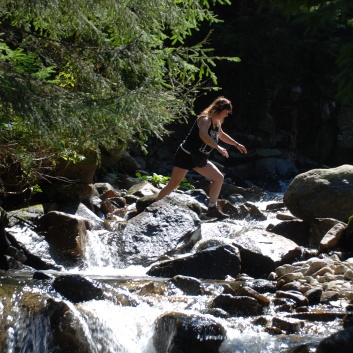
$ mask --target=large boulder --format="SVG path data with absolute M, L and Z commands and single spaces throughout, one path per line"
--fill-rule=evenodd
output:
M 123 265 L 142 265 L 147 266 L 165 256 L 170 256 L 179 253 L 183 253 L 191 249 L 195 242 L 199 240 L 201 235 L 200 228 L 201 221 L 197 214 L 184 205 L 175 200 L 166 198 L 152 204 L 143 212 L 128 221 L 125 228 L 118 234 L 116 246 L 119 257 Z
M 353 213 L 353 165 L 343 165 L 336 168 L 324 169 L 314 169 L 295 177 L 285 192 L 283 201 L 291 213 L 297 217 L 309 222 L 316 218 L 334 218 L 341 221 L 346 222 Z

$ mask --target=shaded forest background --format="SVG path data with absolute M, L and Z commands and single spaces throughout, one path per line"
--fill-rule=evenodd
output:
M 217 12 L 225 22 L 214 26 L 212 43 L 218 55 L 237 56 L 241 58 L 241 63 L 222 62 L 215 68 L 222 94 L 230 98 L 235 106 L 235 118 L 224 125 L 229 129 L 235 126 L 234 133 L 243 135 L 243 143 L 252 148 L 261 147 L 276 147 L 289 149 L 291 156 L 302 169 L 314 167 L 333 166 L 353 162 L 353 117 L 352 98 L 347 90 L 339 94 L 339 83 L 337 79 L 340 69 L 338 58 L 344 45 L 352 41 L 352 28 L 345 25 L 349 13 L 318 25 L 304 12 L 298 11 L 287 16 L 277 8 L 261 7 L 259 1 L 234 1 L 231 6 L 217 6 Z M 218 95 L 213 93 L 197 99 L 196 112 L 200 110 Z M 349 69 L 348 63 L 344 68 Z
M 80 0 L 23 3 L 15 0 L 2 0 L 0 4 L 1 55 L 0 96 L 0 201 L 4 206 L 11 200 L 29 199 L 49 183 L 90 183 L 98 176 L 110 171 L 129 172 L 118 160 L 126 150 L 142 162 L 141 166 L 148 171 L 168 175 L 171 170 L 171 160 L 177 146 L 190 127 L 188 123 L 217 96 L 223 95 L 232 100 L 235 114 L 224 123 L 224 129 L 250 150 L 245 160 L 233 155 L 228 161 L 218 160 L 242 179 L 277 178 L 292 177 L 295 173 L 313 168 L 334 166 L 353 162 L 353 48 L 352 33 L 353 5 L 349 0 L 326 1 L 319 0 L 283 1 L 234 1 L 218 0 L 183 2 L 172 0 L 153 0 L 153 7 L 149 2 L 100 0 L 93 5 Z

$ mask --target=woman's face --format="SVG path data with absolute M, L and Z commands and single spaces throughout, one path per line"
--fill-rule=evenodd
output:
M 228 117 L 229 114 L 231 114 L 231 111 L 226 109 L 224 109 L 213 117 L 214 119 L 219 120 L 223 122 L 223 120 L 227 117 Z

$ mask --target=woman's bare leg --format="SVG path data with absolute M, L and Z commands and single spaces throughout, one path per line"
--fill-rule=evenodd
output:
M 160 192 L 156 199 L 156 201 L 160 200 L 171 193 L 182 181 L 186 175 L 188 171 L 188 170 L 177 167 L 174 166 L 172 172 L 171 178 L 168 183 Z
M 193 169 L 201 175 L 212 180 L 209 191 L 209 201 L 212 203 L 216 202 L 218 199 L 224 179 L 224 176 L 219 170 L 212 162 L 208 161 L 207 165 L 205 167 L 201 168 L 195 168 Z

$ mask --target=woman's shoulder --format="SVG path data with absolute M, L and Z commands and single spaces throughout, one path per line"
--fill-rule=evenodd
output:
M 198 127 L 200 128 L 202 126 L 208 128 L 211 124 L 211 120 L 208 115 L 199 115 L 197 119 Z
M 201 114 L 203 115 L 199 115 L 197 118 L 198 122 L 206 123 L 210 123 L 211 122 L 211 118 L 207 115 L 205 114 Z

